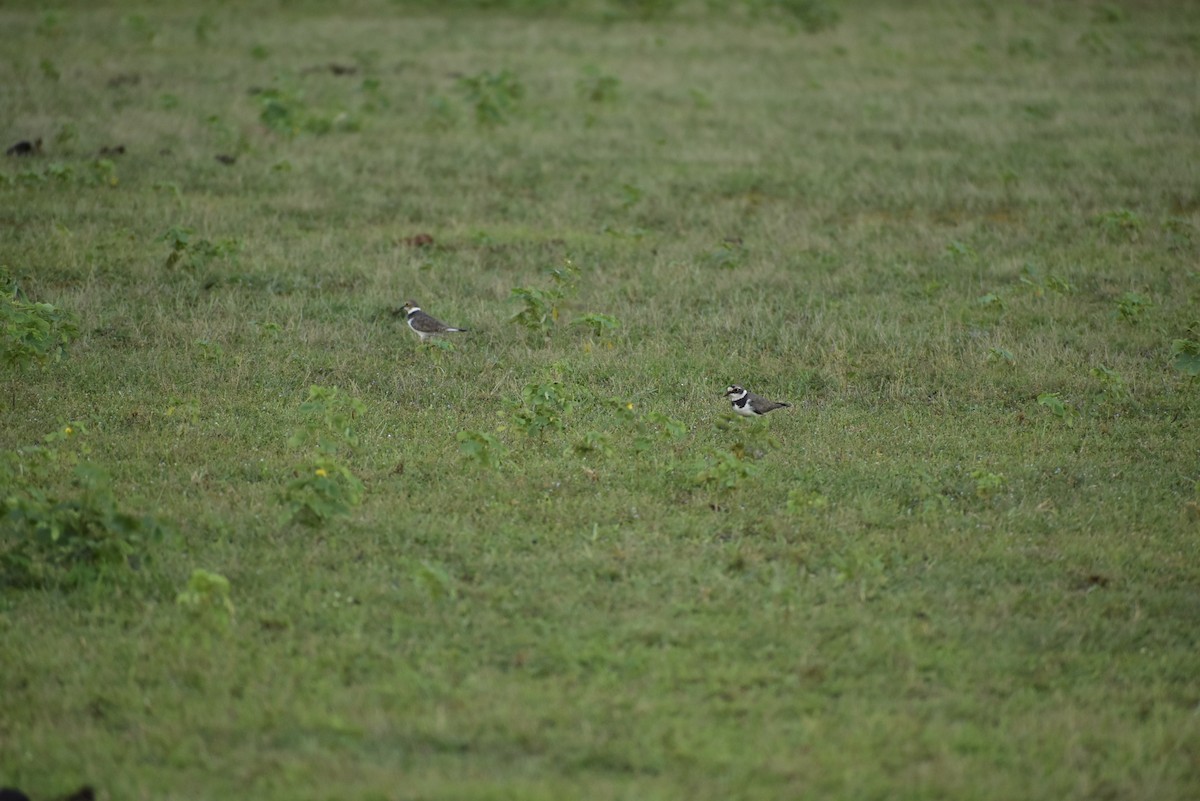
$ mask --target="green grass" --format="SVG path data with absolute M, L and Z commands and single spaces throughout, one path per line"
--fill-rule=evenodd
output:
M 41 799 L 93 782 L 103 798 L 676 799 L 714 798 L 1193 799 L 1200 793 L 1199 385 L 1171 362 L 1173 340 L 1200 340 L 1200 13 L 1172 3 L 987 4 L 844 2 L 837 26 L 811 35 L 786 11 L 646 3 L 487 11 L 362 0 L 339 4 L 214 4 L 201 11 L 154 3 L 10 3 L 0 11 L 0 146 L 41 137 L 42 153 L 0 164 L 0 260 L 25 297 L 74 312 L 81 333 L 62 362 L 2 374 L 0 439 L 11 499 L 22 486 L 73 499 L 68 453 L 107 471 L 118 507 L 171 524 L 174 535 L 138 548 L 136 566 L 0 589 L 0 778 Z M 364 482 L 363 503 L 319 528 L 281 522 L 285 486 L 311 471 L 316 444 L 291 444 L 310 385 L 339 388 L 364 406 L 325 454 Z M 511 324 L 513 287 L 547 288 L 567 258 L 580 271 L 547 335 Z M 560 429 L 526 437 L 513 417 L 526 384 L 558 381 L 571 400 Z M 446 349 L 420 345 L 392 311 L 410 297 L 441 319 L 473 329 Z M 722 389 L 731 382 L 795 405 L 758 424 L 729 419 Z M 40 479 L 16 453 L 74 421 L 82 423 Z M 228 578 L 231 617 L 216 594 L 177 604 L 195 568 Z M 499 469 L 463 457 L 459 433 L 491 434 Z M 590 313 L 621 322 L 598 337 L 571 322 Z M 173 265 L 168 229 L 192 232 Z M 0 550 L 21 542 L 11 516 L 0 530 Z

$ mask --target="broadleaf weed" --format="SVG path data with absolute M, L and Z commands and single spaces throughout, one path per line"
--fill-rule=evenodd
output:
M 61 360 L 67 348 L 78 336 L 76 316 L 49 303 L 30 302 L 18 299 L 16 285 L 10 278 L 0 276 L 4 285 L 0 290 L 0 360 L 8 370 L 17 371 L 33 366 L 43 367 Z
M 1041 393 L 1037 399 L 1037 403 L 1047 409 L 1063 423 L 1069 427 L 1074 425 L 1075 421 L 1079 416 L 1079 411 L 1070 403 L 1061 399 L 1058 393 Z
M 315 453 L 291 470 L 292 478 L 281 492 L 280 499 L 284 507 L 283 522 L 296 522 L 309 527 L 320 527 L 335 517 L 346 514 L 361 503 L 366 488 L 343 461 L 344 451 L 357 445 L 358 439 L 353 426 L 355 421 L 365 410 L 365 405 L 357 398 L 345 394 L 335 387 L 312 386 L 300 409 L 304 418 L 289 440 L 289 445 L 299 448 L 312 446 Z
M 533 382 L 526 384 L 522 391 L 522 401 L 513 405 L 512 423 L 519 430 L 531 437 L 542 437 L 546 431 L 561 431 L 565 425 L 563 419 L 573 406 L 573 400 L 570 394 L 559 381 Z
M 118 577 L 151 561 L 155 547 L 169 532 L 169 527 L 151 515 L 138 515 L 122 509 L 113 491 L 108 471 L 87 459 L 90 451 L 79 439 L 87 430 L 80 423 L 70 423 L 46 436 L 41 445 L 0 453 L 0 485 L 5 486 L 0 523 L 0 573 L 5 583 L 18 587 L 73 586 L 108 576 Z M 57 489 L 65 480 L 70 489 Z
M 226 629 L 232 621 L 236 611 L 231 596 L 229 581 L 222 575 L 197 568 L 192 571 L 185 589 L 176 596 L 176 604 L 190 614 L 193 619 L 211 628 Z
M 459 79 L 459 88 L 467 104 L 473 111 L 476 124 L 482 127 L 490 127 L 504 124 L 516 110 L 525 93 L 524 87 L 516 75 L 507 70 L 502 70 L 498 72 L 484 71 L 472 76 L 466 76 Z
M 1117 311 L 1121 318 L 1131 325 L 1138 323 L 1147 309 L 1153 306 L 1151 299 L 1137 292 L 1127 291 L 1117 300 Z
M 463 459 L 482 468 L 494 471 L 500 469 L 504 463 L 505 455 L 504 447 L 496 436 L 490 433 L 473 430 L 463 430 L 457 435 L 457 439 Z

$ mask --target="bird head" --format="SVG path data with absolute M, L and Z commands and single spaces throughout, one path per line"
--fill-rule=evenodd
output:
M 724 396 L 738 395 L 746 391 L 741 387 L 737 385 L 729 385 L 724 392 Z

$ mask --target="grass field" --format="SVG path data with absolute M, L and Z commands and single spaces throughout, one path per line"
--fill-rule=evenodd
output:
M 0 538 L 0 780 L 42 801 L 92 783 L 101 799 L 1180 799 L 1200 795 L 1200 6 L 1180 3 L 797 2 L 790 5 L 625 3 L 490 10 L 362 0 L 342 3 L 6 3 L 0 6 L 0 146 L 41 139 L 40 152 L 0 160 L 0 251 L 9 321 L 59 310 L 74 315 L 78 333 L 60 360 L 25 364 L 6 321 L 0 441 L 5 516 Z M 472 332 L 422 346 L 394 312 L 407 299 Z M 794 405 L 758 422 L 734 419 L 720 393 L 732 382 Z

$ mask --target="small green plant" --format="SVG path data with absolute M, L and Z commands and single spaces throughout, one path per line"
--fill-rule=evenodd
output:
M 525 385 L 522 392 L 522 401 L 515 405 L 512 421 L 516 428 L 529 436 L 541 436 L 547 431 L 558 431 L 564 429 L 563 417 L 573 408 L 573 400 L 560 382 L 533 382 Z
M 734 435 L 729 449 L 741 458 L 760 459 L 769 452 L 779 447 L 779 441 L 770 431 L 769 418 L 763 418 L 750 421 L 738 417 L 730 410 L 725 418 L 718 420 L 716 424 L 717 430 L 733 431 Z
M 16 372 L 32 366 L 42 367 L 61 360 L 69 344 L 78 337 L 76 316 L 49 303 L 29 302 L 19 299 L 16 284 L 5 275 L 0 274 L 0 359 L 7 370 Z
M 496 73 L 486 71 L 459 79 L 459 88 L 468 106 L 472 108 L 477 125 L 484 127 L 489 127 L 504 124 L 516 109 L 525 91 L 523 85 L 515 75 L 506 69 Z
M 300 405 L 300 412 L 304 417 L 288 442 L 293 447 L 301 447 L 315 444 L 318 451 L 324 454 L 336 454 L 341 448 L 358 446 L 358 439 L 353 427 L 355 422 L 366 410 L 365 404 L 357 398 L 348 395 L 336 387 L 326 387 L 314 385 L 310 387 L 307 399 Z
M 706 266 L 720 269 L 733 270 L 743 265 L 746 253 L 744 247 L 740 242 L 732 241 L 727 241 L 722 243 L 716 248 L 706 253 L 702 258 L 702 263 Z
M 510 293 L 510 299 L 521 303 L 523 307 L 510 318 L 510 322 L 523 326 L 531 332 L 547 337 L 558 320 L 562 310 L 568 301 L 576 292 L 579 275 L 579 271 L 569 259 L 565 259 L 560 267 L 547 271 L 552 280 L 552 286 L 548 288 L 520 287 L 513 288 Z
M 1001 311 L 1005 308 L 1005 303 L 1002 297 L 995 293 L 988 293 L 977 298 L 975 302 L 979 307 Z
M 320 527 L 335 517 L 346 514 L 361 503 L 364 493 L 364 485 L 342 461 L 343 452 L 358 445 L 358 439 L 353 427 L 356 420 L 365 410 L 365 405 L 357 398 L 345 394 L 335 387 L 311 386 L 306 401 L 301 404 L 302 421 L 288 441 L 293 448 L 313 448 L 313 453 L 291 471 L 292 477 L 280 495 L 284 507 L 283 522 L 297 522 L 310 527 Z
M 192 343 L 197 347 L 199 355 L 201 361 L 212 363 L 220 362 L 224 355 L 224 349 L 219 343 L 215 343 L 205 339 L 197 339 Z
M 111 159 L 103 158 L 92 161 L 93 179 L 96 183 L 114 187 L 119 184 L 119 180 L 115 163 Z
M 997 347 L 993 347 L 989 349 L 987 357 L 988 362 L 1004 364 L 1010 366 L 1015 365 L 1015 357 L 1012 352 L 1004 348 Z
M 201 569 L 194 569 L 184 590 L 179 593 L 176 598 L 177 605 L 188 612 L 196 620 L 217 628 L 227 628 L 235 615 L 235 608 L 231 598 L 229 581 L 222 575 Z
M 717 435 L 733 433 L 726 448 L 715 450 L 708 459 L 703 462 L 694 477 L 694 483 L 727 491 L 735 489 L 745 481 L 757 475 L 761 467 L 756 462 L 780 444 L 771 432 L 767 420 L 757 420 L 745 425 L 730 412 L 727 417 L 718 419 L 714 425 Z
M 621 324 L 618 319 L 610 315 L 595 313 L 589 313 L 583 315 L 572 322 L 572 326 L 585 328 L 593 336 L 599 339 L 619 328 Z
M 974 249 L 969 245 L 957 240 L 953 240 L 945 246 L 945 251 L 955 262 L 973 262 L 978 260 L 978 255 Z
M 276 89 L 263 90 L 258 96 L 259 104 L 259 118 L 265 127 L 274 132 L 286 136 L 294 136 L 300 129 L 301 125 L 302 107 L 300 99 L 289 94 Z
M 686 423 L 659 412 L 653 412 L 646 416 L 646 421 L 653 429 L 659 441 L 677 442 L 683 439 L 688 431 Z
M 190 427 L 194 427 L 199 422 L 201 408 L 199 402 L 193 399 L 186 400 L 173 395 L 169 400 L 169 404 L 165 412 L 166 417 L 177 421 L 177 433 L 182 433 Z
M 76 442 L 86 431 L 82 425 L 71 422 L 45 437 L 41 445 L 0 453 L 0 486 L 5 487 L 0 509 L 0 580 L 16 587 L 73 586 L 106 577 L 117 577 L 150 562 L 155 548 L 168 532 L 167 526 L 150 515 L 139 515 L 122 510 L 112 489 L 108 471 L 88 460 L 89 450 Z M 66 477 L 68 487 L 60 489 Z
M 1102 394 L 1107 402 L 1119 402 L 1128 399 L 1129 391 L 1121 375 L 1104 365 L 1098 365 L 1090 370 L 1090 374 L 1100 382 Z
M 152 43 L 158 34 L 158 29 L 148 18 L 140 14 L 132 14 L 125 17 L 124 21 L 127 28 L 135 38 L 146 44 Z
M 620 187 L 620 193 L 621 197 L 620 208 L 623 211 L 627 211 L 639 203 L 646 194 L 640 187 L 630 183 L 623 183 Z
M 1079 415 L 1078 410 L 1068 402 L 1062 400 L 1057 393 L 1041 393 L 1037 399 L 1037 403 L 1047 409 L 1062 422 L 1068 426 L 1073 426 L 1076 419 Z
M 35 28 L 35 32 L 40 36 L 48 38 L 55 38 L 60 37 L 63 33 L 63 25 L 64 19 L 61 12 L 47 11 L 42 16 Z
M 510 318 L 510 322 L 523 326 L 532 332 L 546 334 L 558 319 L 559 313 L 558 302 L 562 299 L 555 292 L 531 287 L 514 287 L 510 293 L 510 299 L 522 303 L 522 308 Z
M 852 544 L 847 550 L 833 553 L 828 559 L 827 573 L 836 586 L 856 587 L 859 600 L 864 603 L 874 598 L 889 583 L 884 560 L 879 554 L 860 544 Z
M 1094 222 L 1105 237 L 1111 240 L 1137 242 L 1144 225 L 1142 218 L 1136 213 L 1128 209 L 1123 208 L 1099 214 L 1094 218 Z
M 657 19 L 662 18 L 670 14 L 678 4 L 678 0 L 610 0 L 628 15 L 642 19 Z
M 364 485 L 343 463 L 331 457 L 319 456 L 293 469 L 293 479 L 287 483 L 281 496 L 284 507 L 283 521 L 299 523 L 310 528 L 321 527 L 334 518 L 347 514 L 361 503 L 364 493 Z
M 579 95 L 585 100 L 592 103 L 607 103 L 616 102 L 620 80 L 613 76 L 601 73 L 599 69 L 593 66 L 584 67 L 583 73 L 576 84 Z
M 825 511 L 831 505 L 828 497 L 816 490 L 808 488 L 796 488 L 789 491 L 786 503 L 786 507 L 789 513 L 796 514 L 813 514 Z
M 1200 342 L 1187 339 L 1177 339 L 1172 342 L 1170 353 L 1173 367 L 1194 380 L 1200 379 Z
M 463 430 L 457 436 L 461 453 L 464 460 L 485 469 L 492 470 L 497 470 L 501 468 L 505 457 L 503 445 L 493 434 L 472 430 Z
M 971 478 L 974 483 L 974 490 L 977 497 L 983 499 L 992 497 L 1005 487 L 1006 483 L 1005 475 L 996 473 L 983 469 L 978 469 L 971 472 Z
M 612 454 L 611 437 L 607 434 L 589 429 L 581 438 L 573 442 L 567 453 L 573 453 L 580 456 L 593 455 L 606 456 Z
M 1195 226 L 1185 218 L 1173 216 L 1166 219 L 1163 224 L 1164 231 L 1166 232 L 1169 250 L 1177 251 L 1190 250 L 1195 236 Z
M 302 92 L 278 88 L 258 90 L 259 119 L 266 128 L 278 134 L 289 137 L 302 133 L 321 135 L 336 132 L 353 132 L 361 129 L 362 121 L 358 116 L 343 110 L 314 110 L 306 103 Z
M 840 13 L 834 4 L 828 0 L 771 0 L 777 7 L 795 19 L 806 33 L 813 34 L 836 27 L 840 20 Z
M 1136 324 L 1147 309 L 1153 306 L 1153 302 L 1147 297 L 1136 292 L 1129 291 L 1124 293 L 1117 301 L 1117 310 L 1122 319 L 1131 324 Z
M 717 489 L 721 491 L 731 491 L 736 489 L 746 481 L 756 476 L 761 466 L 740 456 L 732 450 L 720 450 L 715 452 L 700 464 L 693 476 L 693 482 L 698 485 Z
M 1068 281 L 1058 276 L 1052 274 L 1043 278 L 1035 266 L 1029 262 L 1022 266 L 1018 282 L 1030 288 L 1035 296 L 1040 297 L 1048 290 L 1062 295 L 1071 294 L 1074 290 L 1074 286 Z
M 638 453 L 645 453 L 661 443 L 677 443 L 685 437 L 688 429 L 686 423 L 659 412 L 652 412 L 643 416 L 637 410 L 636 403 L 618 398 L 610 398 L 602 403 L 611 409 L 621 424 L 632 429 L 634 433 L 633 450 Z
M 423 560 L 412 567 L 411 574 L 414 584 L 425 591 L 431 601 L 438 603 L 445 601 L 453 601 L 457 599 L 457 592 L 453 578 L 445 568 L 438 564 Z
M 205 45 L 210 42 L 212 32 L 217 28 L 216 23 L 210 14 L 202 14 L 198 19 L 194 27 L 194 33 L 195 39 L 198 44 Z
M 240 250 L 240 242 L 235 239 L 227 239 L 214 243 L 206 239 L 194 239 L 192 229 L 180 226 L 172 226 L 160 237 L 160 241 L 170 244 L 171 250 L 163 265 L 169 269 L 177 267 L 189 272 L 198 271 L 214 260 L 235 257 Z

